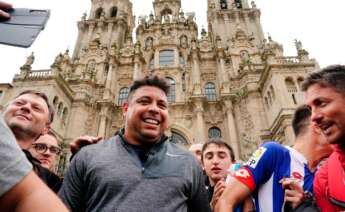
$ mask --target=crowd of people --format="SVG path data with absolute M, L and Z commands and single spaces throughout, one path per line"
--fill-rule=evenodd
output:
M 127 100 L 123 105 L 124 127 L 112 137 L 102 141 L 102 137 L 83 136 L 75 139 L 69 146 L 73 156 L 63 180 L 54 173 L 55 162 L 61 151 L 57 137 L 51 129 L 51 124 L 54 119 L 54 110 L 45 94 L 41 92 L 31 90 L 23 91 L 5 105 L 0 118 L 0 211 L 161 211 L 214 211 L 218 212 L 239 211 L 277 212 L 284 211 L 345 211 L 345 65 L 335 65 L 310 73 L 306 78 L 302 86 L 305 93 L 305 104 L 297 108 L 292 121 L 292 125 L 296 138 L 293 147 L 285 146 L 274 141 L 263 143 L 247 162 L 242 164 L 235 158 L 232 147 L 225 141 L 219 138 L 192 145 L 189 151 L 170 142 L 164 132 L 168 129 L 169 109 L 167 97 L 169 89 L 169 83 L 155 75 L 134 81 L 130 88 Z M 0 2 L 0 8 L 12 6 Z M 0 16 L 9 17 L 6 13 L 0 10 Z

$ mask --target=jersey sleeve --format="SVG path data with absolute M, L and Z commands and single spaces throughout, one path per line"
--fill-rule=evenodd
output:
M 2 116 L 0 114 L 0 152 L 1 156 L 0 165 L 0 197 L 12 188 L 18 183 L 26 176 L 27 176 L 32 169 L 32 166 L 27 159 L 25 155 L 18 145 L 16 141 L 14 136 L 4 121 Z
M 276 166 L 284 155 L 284 147 L 274 142 L 265 143 L 254 152 L 249 160 L 245 164 L 245 165 L 236 171 L 233 175 L 239 181 L 244 184 L 252 191 L 257 187 L 263 184 L 269 180 L 274 172 Z

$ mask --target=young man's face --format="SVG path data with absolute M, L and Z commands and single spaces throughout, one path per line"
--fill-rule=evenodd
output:
M 322 131 L 326 138 L 329 143 L 334 144 L 345 143 L 345 95 L 340 93 L 332 87 L 323 87 L 318 84 L 314 84 L 308 88 L 305 95 L 306 103 L 311 107 L 312 111 L 312 115 L 311 119 L 313 123 L 317 125 Z
M 203 166 L 207 176 L 208 176 L 211 183 L 215 184 L 220 180 L 225 179 L 227 175 L 227 169 L 229 169 L 232 162 L 229 149 L 228 150 L 225 146 L 221 146 L 214 144 L 209 144 L 203 153 Z
M 5 109 L 3 113 L 4 119 L 9 127 L 11 128 L 14 134 L 19 133 L 23 133 L 29 137 L 27 138 L 37 138 L 40 134 L 48 132 L 49 127 L 49 110 L 47 105 L 45 101 L 40 97 L 36 95 L 32 94 L 25 94 L 18 97 L 11 102 L 9 104 Z
M 153 86 L 142 86 L 135 91 L 130 98 L 128 103 L 124 103 L 123 109 L 125 116 L 125 137 L 130 143 L 139 145 L 144 144 L 148 144 L 156 142 L 160 139 L 164 132 L 168 127 L 168 104 L 167 97 L 163 90 Z
M 58 142 L 55 137 L 49 134 L 47 134 L 40 136 L 33 144 L 33 145 L 29 150 L 33 157 L 34 157 L 40 161 L 42 166 L 50 170 L 54 168 L 56 161 L 57 156 L 59 153 L 60 149 L 58 145 Z M 44 148 L 47 148 L 46 151 L 43 151 Z
M 190 152 L 192 152 L 192 154 L 196 157 L 200 164 L 201 164 L 201 157 L 203 144 L 192 144 L 189 149 Z

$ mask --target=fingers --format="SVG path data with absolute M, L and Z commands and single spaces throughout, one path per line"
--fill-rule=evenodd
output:
M 7 18 L 11 17 L 10 16 L 9 14 L 2 10 L 5 10 L 13 8 L 12 5 L 6 2 L 0 1 L 0 17 Z
M 77 138 L 69 144 L 72 154 L 74 154 L 80 150 L 83 147 L 88 145 L 97 143 L 103 139 L 101 136 L 96 136 L 98 137 L 92 136 L 82 136 Z

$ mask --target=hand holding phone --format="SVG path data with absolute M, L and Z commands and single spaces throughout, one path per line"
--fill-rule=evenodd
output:
M 50 16 L 50 10 L 39 10 L 23 8 L 13 8 L 15 9 L 6 10 L 10 15 L 9 19 L 0 18 L 0 43 L 10 45 L 21 47 L 30 47 L 33 42 L 37 37 L 41 30 L 43 30 L 46 24 L 46 23 Z

